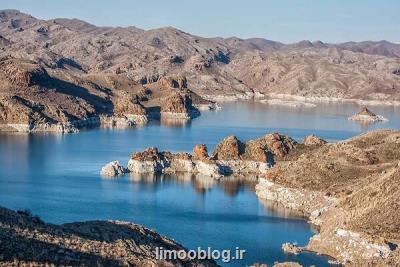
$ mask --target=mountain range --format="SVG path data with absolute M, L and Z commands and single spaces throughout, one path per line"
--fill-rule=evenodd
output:
M 59 19 L 42 20 L 15 10 L 2 10 L 0 14 L 0 81 L 0 121 L 18 123 L 21 112 L 26 115 L 25 120 L 51 120 L 55 122 L 85 117 L 98 113 L 115 114 L 115 98 L 128 96 L 129 100 L 136 99 L 145 106 L 161 103 L 158 99 L 178 90 L 186 90 L 197 99 L 202 98 L 212 100 L 241 99 L 290 96 L 305 99 L 349 99 L 381 101 L 400 101 L 400 44 L 383 41 L 350 42 L 335 44 L 306 41 L 288 44 L 260 38 L 242 39 L 234 37 L 228 38 L 206 38 L 193 35 L 172 27 L 144 30 L 134 27 L 99 27 L 77 19 Z

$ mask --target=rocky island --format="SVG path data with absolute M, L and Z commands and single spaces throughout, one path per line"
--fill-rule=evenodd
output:
M 350 117 L 349 116 L 349 120 L 358 121 L 364 123 L 370 123 L 377 122 L 386 121 L 388 120 L 384 117 L 379 115 L 377 115 L 371 111 L 366 107 L 364 107 L 361 111 L 354 115 Z
M 101 174 L 105 176 L 118 176 L 124 172 L 139 173 L 177 173 L 181 172 L 196 173 L 217 178 L 232 174 L 254 174 L 258 175 L 263 174 L 274 165 L 276 159 L 283 159 L 290 151 L 296 147 L 297 142 L 291 138 L 277 133 L 273 133 L 257 139 L 244 142 L 240 141 L 236 136 L 230 136 L 221 141 L 215 148 L 211 156 L 208 155 L 207 147 L 204 144 L 196 145 L 193 150 L 193 154 L 185 153 L 172 153 L 167 151 L 161 152 L 155 147 L 149 148 L 142 152 L 134 152 L 128 162 L 126 170 L 117 162 L 110 162 L 102 168 Z

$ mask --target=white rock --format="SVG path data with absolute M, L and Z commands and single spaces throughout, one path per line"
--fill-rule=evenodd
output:
M 159 164 L 155 161 L 142 161 L 131 159 L 130 159 L 127 167 L 130 172 L 135 173 L 156 173 L 161 171 Z
M 113 177 L 125 174 L 125 170 L 123 166 L 117 161 L 113 161 L 111 162 L 110 162 L 104 166 L 102 168 L 100 173 L 102 176 Z
M 207 163 L 200 161 L 196 161 L 195 163 L 197 172 L 201 174 L 206 175 L 213 177 L 222 177 L 220 168 L 217 164 L 213 164 Z

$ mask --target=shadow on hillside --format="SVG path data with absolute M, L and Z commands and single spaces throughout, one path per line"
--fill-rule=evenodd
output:
M 61 266 L 59 265 L 78 266 L 84 265 L 91 266 L 121 266 L 121 263 L 115 260 L 105 258 L 94 254 L 82 252 L 66 248 L 62 246 L 24 237 L 21 236 L 12 229 L 0 227 L 0 256 L 2 257 L 2 261 L 8 261 L 12 262 L 15 260 L 26 262 L 32 262 L 36 264 L 50 265 Z
M 108 113 L 113 111 L 113 102 L 109 99 L 105 99 L 92 93 L 87 89 L 81 86 L 63 80 L 56 78 L 52 77 L 48 80 L 39 81 L 39 85 L 49 89 L 55 89 L 56 92 L 67 95 L 80 98 L 84 100 L 93 106 L 98 113 Z

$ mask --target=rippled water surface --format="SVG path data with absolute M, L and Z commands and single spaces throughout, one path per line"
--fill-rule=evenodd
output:
M 117 179 L 105 179 L 100 177 L 99 170 L 105 163 L 116 159 L 125 164 L 133 151 L 143 149 L 149 146 L 156 146 L 163 150 L 188 151 L 197 143 L 206 143 L 211 150 L 219 140 L 233 133 L 243 140 L 255 138 L 270 132 L 279 131 L 300 140 L 306 135 L 314 133 L 332 142 L 351 137 L 365 131 L 381 128 L 399 129 L 400 123 L 397 117 L 399 109 L 392 107 L 372 107 L 373 111 L 388 118 L 390 122 L 367 125 L 362 125 L 346 119 L 359 110 L 360 106 L 350 104 L 320 105 L 315 108 L 293 108 L 270 106 L 250 102 L 244 103 L 238 102 L 223 105 L 223 110 L 216 112 L 204 112 L 202 116 L 185 125 L 174 123 L 161 124 L 156 122 L 144 127 L 125 129 L 90 129 L 77 134 L 63 135 L 41 134 L 34 135 L 12 134 L 0 134 L 0 205 L 14 209 L 29 209 L 49 222 L 58 223 L 97 219 L 111 219 L 126 220 L 142 224 L 174 239 L 190 248 L 199 246 L 234 250 L 237 246 L 247 251 L 244 261 L 231 262 L 228 266 L 242 266 L 256 262 L 268 262 L 294 260 L 307 264 L 327 265 L 325 258 L 309 254 L 297 256 L 287 256 L 281 252 L 281 244 L 290 241 L 304 246 L 314 231 L 304 220 L 287 210 L 267 202 L 260 202 L 254 193 L 255 182 L 250 180 L 242 181 L 231 179 L 220 182 L 188 175 L 172 176 L 127 176 Z

